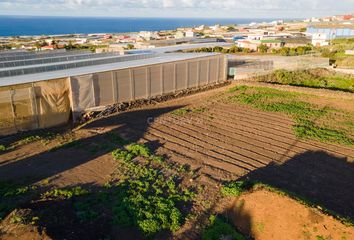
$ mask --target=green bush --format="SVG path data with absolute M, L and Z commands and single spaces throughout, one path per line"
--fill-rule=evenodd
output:
M 6 151 L 6 147 L 4 145 L 0 145 L 0 152 Z
M 246 182 L 244 181 L 235 181 L 237 182 L 232 182 L 227 184 L 221 188 L 221 192 L 222 196 L 226 197 L 227 196 L 235 196 L 235 197 L 240 195 L 246 190 L 248 186 Z
M 237 232 L 235 228 L 231 225 L 227 223 L 222 219 L 218 217 L 212 216 L 210 218 L 210 222 L 211 222 L 210 226 L 206 228 L 203 232 L 202 237 L 203 240 L 216 240 L 225 239 L 242 240 L 246 240 L 246 238 L 241 234 Z

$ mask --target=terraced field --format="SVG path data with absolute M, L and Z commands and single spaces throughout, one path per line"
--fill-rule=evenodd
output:
M 340 215 L 354 219 L 354 163 L 354 147 L 353 112 L 347 109 L 354 109 L 354 102 L 349 100 L 337 100 L 321 98 L 321 105 L 325 104 L 328 111 L 314 104 L 316 96 L 298 94 L 293 98 L 285 95 L 285 99 L 312 104 L 305 104 L 300 116 L 298 107 L 294 113 L 288 109 L 264 110 L 265 99 L 258 102 L 251 100 L 244 101 L 243 97 L 258 90 L 254 88 L 229 90 L 230 86 L 216 90 L 137 109 L 96 120 L 61 138 L 55 137 L 50 145 L 45 145 L 40 140 L 18 147 L 1 155 L 0 170 L 0 181 L 26 179 L 26 184 L 37 184 L 46 181 L 52 187 L 63 187 L 77 185 L 102 185 L 110 180 L 116 165 L 110 154 L 116 143 L 111 136 L 121 136 L 125 141 L 142 143 L 149 147 L 154 153 L 167 159 L 169 163 L 178 166 L 186 166 L 194 175 L 189 181 L 196 186 L 204 186 L 208 189 L 204 193 L 205 201 L 213 201 L 220 185 L 225 182 L 243 179 L 262 182 L 285 190 L 308 199 L 321 206 Z M 190 230 L 195 225 L 187 224 L 175 236 L 182 238 L 186 237 L 195 238 Z M 315 113 L 310 126 L 304 125 L 302 135 L 298 135 L 297 130 L 300 124 L 312 117 L 307 113 Z M 273 104 L 282 93 L 278 90 L 266 100 Z M 202 208 L 211 210 L 217 202 L 211 202 Z M 70 145 L 64 144 L 69 138 Z M 322 111 L 320 115 L 316 115 L 318 111 Z M 272 98 L 275 93 L 277 98 Z

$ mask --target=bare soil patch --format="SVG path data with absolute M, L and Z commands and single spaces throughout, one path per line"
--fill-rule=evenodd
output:
M 316 240 L 321 239 L 353 239 L 354 235 L 354 228 L 345 226 L 330 216 L 325 215 L 317 209 L 307 207 L 290 198 L 267 190 L 261 189 L 243 195 L 234 200 L 227 211 L 227 216 L 231 218 L 237 228 L 243 233 L 257 239 L 269 240 L 276 239 L 287 239 L 291 240 L 296 239 L 312 239 Z

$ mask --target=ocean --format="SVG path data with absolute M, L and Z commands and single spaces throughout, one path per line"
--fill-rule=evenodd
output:
M 171 30 L 180 27 L 192 27 L 202 25 L 210 25 L 221 24 L 225 25 L 234 24 L 247 24 L 253 22 L 269 22 L 277 19 L 215 19 L 207 18 L 203 19 L 199 18 L 121 18 L 87 17 L 51 17 L 17 16 L 0 16 L 0 36 L 19 36 L 42 35 L 75 34 L 106 33 L 120 33 L 129 32 L 148 31 Z

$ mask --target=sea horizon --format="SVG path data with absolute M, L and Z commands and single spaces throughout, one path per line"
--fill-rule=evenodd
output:
M 0 15 L 0 36 L 4 37 L 19 36 L 59 35 L 72 34 L 78 34 L 123 33 L 145 31 L 152 31 L 173 30 L 180 27 L 193 27 L 201 25 L 216 25 L 214 24 L 231 25 L 236 24 L 241 25 L 248 24 L 252 22 L 268 22 L 276 20 L 280 20 L 280 18 L 182 18 L 148 17 L 109 17 L 101 16 L 97 17 L 77 16 L 49 16 L 5 15 Z M 299 20 L 298 19 L 291 19 L 281 19 L 286 21 Z

